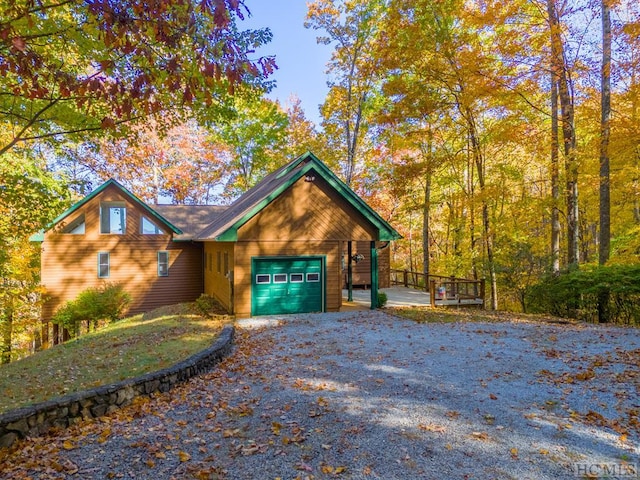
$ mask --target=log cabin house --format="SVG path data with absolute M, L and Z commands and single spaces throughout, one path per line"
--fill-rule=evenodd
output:
M 34 239 L 42 242 L 41 279 L 48 298 L 41 312 L 45 325 L 59 306 L 77 296 L 82 290 L 108 282 L 120 282 L 133 298 L 129 313 L 139 313 L 164 305 L 195 300 L 202 292 L 214 297 L 231 312 L 239 316 L 291 313 L 338 311 L 342 304 L 342 289 L 349 283 L 371 287 L 372 309 L 377 305 L 377 289 L 389 286 L 390 274 L 389 242 L 401 236 L 316 157 L 308 152 L 271 174 L 228 206 L 147 205 L 113 179 L 109 180 L 55 219 L 47 230 Z

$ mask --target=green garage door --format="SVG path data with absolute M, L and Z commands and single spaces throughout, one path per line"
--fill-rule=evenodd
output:
M 322 258 L 314 257 L 300 257 L 280 258 L 252 258 L 252 315 L 265 315 L 316 312 L 323 312 L 324 282 L 322 267 L 323 263 Z

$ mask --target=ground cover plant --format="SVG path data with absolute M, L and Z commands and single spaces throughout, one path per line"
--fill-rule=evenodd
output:
M 440 323 L 463 322 L 504 322 L 502 321 L 516 322 L 520 321 L 527 322 L 540 322 L 564 324 L 576 322 L 574 320 L 555 317 L 546 315 L 517 313 L 512 312 L 483 310 L 476 308 L 465 307 L 461 308 L 451 307 L 434 308 L 430 307 L 395 307 L 386 309 L 387 312 L 420 323 Z
M 168 367 L 210 346 L 215 340 L 225 324 L 231 321 L 230 317 L 218 314 L 204 315 L 192 302 L 161 308 L 116 322 L 74 340 L 54 347 L 0 368 L 0 391 L 4 392 L 0 400 L 0 413 L 16 408 L 70 393 L 123 380 Z

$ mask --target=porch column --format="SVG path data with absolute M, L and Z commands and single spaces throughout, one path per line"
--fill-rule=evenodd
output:
M 378 287 L 379 283 L 378 272 L 378 254 L 375 241 L 370 241 L 371 261 L 371 309 L 376 309 L 378 306 Z
M 347 244 L 347 248 L 348 270 L 347 269 L 348 275 L 348 280 L 347 278 L 348 286 L 348 301 L 351 302 L 353 301 L 353 279 L 352 274 L 353 276 L 352 259 L 352 242 L 348 240 Z

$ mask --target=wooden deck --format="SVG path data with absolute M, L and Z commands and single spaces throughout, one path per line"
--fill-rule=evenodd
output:
M 478 306 L 484 309 L 485 301 L 485 279 L 479 280 L 466 279 L 451 276 L 431 275 L 426 275 L 423 273 L 404 270 L 397 270 L 391 269 L 391 285 L 397 285 L 422 291 L 429 296 L 430 306 Z

